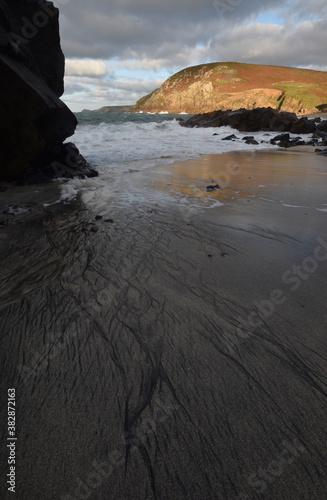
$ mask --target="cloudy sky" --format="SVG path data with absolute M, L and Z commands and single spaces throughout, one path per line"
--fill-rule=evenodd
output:
M 327 41 L 327 0 L 76 0 L 54 0 L 54 4 L 60 9 L 60 20 L 62 47 L 66 57 L 65 93 L 63 99 L 75 112 L 84 109 L 97 109 L 106 105 L 134 104 L 136 100 L 158 87 L 169 76 L 186 67 L 207 62 L 227 61 L 302 67 L 327 71 L 326 51 Z

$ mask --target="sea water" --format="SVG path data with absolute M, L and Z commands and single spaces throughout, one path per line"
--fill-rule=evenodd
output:
M 181 116 L 169 114 L 123 113 L 94 113 L 83 112 L 77 114 L 79 122 L 76 132 L 72 139 L 89 162 L 100 168 L 100 173 L 108 170 L 118 172 L 124 163 L 137 164 L 138 168 L 146 168 L 164 163 L 193 158 L 208 154 L 215 154 L 242 149 L 248 150 L 252 147 L 245 144 L 242 138 L 246 135 L 252 135 L 260 144 L 255 148 L 267 148 L 267 140 L 274 136 L 268 137 L 263 133 L 256 133 L 246 134 L 237 132 L 229 127 L 211 128 L 187 128 L 180 125 Z M 226 141 L 222 139 L 233 133 L 239 138 L 234 141 Z M 188 116 L 183 115 L 183 119 L 187 120 Z
M 99 177 L 84 180 L 74 179 L 62 185 L 61 200 L 68 201 L 75 197 L 78 193 L 82 193 L 84 201 L 89 201 L 92 192 L 96 191 L 96 197 L 93 193 L 93 199 L 108 196 L 108 186 L 119 185 L 119 191 L 124 187 L 126 196 L 121 194 L 120 198 L 127 203 L 138 201 L 142 201 L 144 196 L 150 197 L 150 190 L 142 189 L 137 192 L 135 174 L 132 181 L 125 173 L 133 172 L 139 172 L 138 178 L 146 179 L 146 169 L 154 170 L 168 164 L 198 158 L 205 155 L 221 153 L 238 150 L 251 151 L 259 149 L 277 148 L 268 142 L 276 133 L 259 132 L 248 134 L 243 133 L 229 127 L 209 128 L 189 128 L 180 126 L 180 120 L 186 120 L 190 115 L 185 115 L 134 113 L 111 113 L 83 112 L 77 114 L 78 124 L 75 134 L 68 140 L 74 142 L 88 162 L 94 165 L 99 173 Z M 221 205 L 220 201 L 208 197 L 208 200 L 201 200 L 202 206 L 211 207 Z M 254 136 L 259 145 L 247 145 L 243 139 L 247 135 Z M 195 198 L 182 196 L 179 202 L 188 205 L 199 201 Z M 155 202 L 159 201 L 163 203 L 162 193 L 157 192 Z M 223 140 L 228 136 L 235 133 L 236 139 L 232 140 Z

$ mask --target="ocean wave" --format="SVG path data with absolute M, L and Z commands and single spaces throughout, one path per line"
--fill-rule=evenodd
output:
M 251 150 L 251 146 L 245 145 L 242 139 L 244 134 L 235 132 L 231 127 L 211 128 L 185 128 L 180 126 L 179 121 L 173 119 L 159 122 L 155 121 L 133 122 L 129 121 L 117 123 L 83 124 L 79 125 L 72 139 L 79 148 L 81 152 L 89 161 L 97 166 L 109 166 L 114 164 L 144 160 L 158 159 L 169 156 L 172 161 L 192 158 L 206 154 L 214 154 L 243 149 Z M 267 140 L 263 133 L 253 133 L 259 144 L 256 149 L 274 147 L 265 142 L 261 144 L 261 140 Z M 221 141 L 225 136 L 233 132 L 238 137 L 233 141 Z

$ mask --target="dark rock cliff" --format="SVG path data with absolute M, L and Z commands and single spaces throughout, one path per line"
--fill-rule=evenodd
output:
M 63 94 L 64 58 L 60 45 L 59 26 L 59 11 L 52 3 L 44 0 L 0 0 L 0 159 L 0 179 L 10 181 L 17 180 L 21 182 L 46 182 L 54 178 L 96 175 L 95 171 L 81 156 L 76 148 L 68 145 L 63 145 L 63 141 L 74 133 L 77 123 L 76 117 L 59 98 Z

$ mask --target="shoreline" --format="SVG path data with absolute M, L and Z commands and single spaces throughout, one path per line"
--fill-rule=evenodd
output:
M 233 184 L 237 180 L 239 164 L 246 168 L 251 164 L 253 158 L 259 155 L 269 155 L 277 161 L 285 155 L 306 155 L 314 159 L 319 158 L 322 166 L 326 160 L 315 153 L 315 146 L 297 146 L 288 148 L 271 148 L 255 150 L 237 150 L 207 155 L 203 154 L 196 158 L 183 159 L 148 168 L 144 171 L 130 170 L 130 176 L 125 169 L 116 179 L 109 182 L 104 189 L 105 194 L 109 190 L 114 199 L 115 193 L 119 193 L 117 207 L 123 208 L 124 202 L 128 204 L 134 199 L 128 193 L 128 189 L 132 192 L 135 188 L 133 184 L 136 178 L 139 190 L 153 190 L 154 195 L 149 202 L 158 206 L 157 201 L 167 203 L 165 196 L 155 200 L 156 195 L 168 193 L 174 197 L 168 199 L 168 205 L 172 208 L 171 202 L 179 204 L 184 195 L 189 202 L 182 205 L 182 209 L 186 211 L 185 220 L 193 214 L 207 209 L 214 210 L 216 205 L 218 210 L 232 198 L 238 198 L 241 192 L 239 185 L 228 187 L 229 180 Z M 4 230 L 12 225 L 20 225 L 32 220 L 37 221 L 54 213 L 58 214 L 63 213 L 76 203 L 82 205 L 81 212 L 86 213 L 94 211 L 101 213 L 103 203 L 96 204 L 94 194 L 102 191 L 102 187 L 96 187 L 94 191 L 78 191 L 74 199 L 60 200 L 66 182 L 19 186 L 1 182 L 0 201 L 0 230 Z M 88 217 L 88 222 L 82 221 L 85 231 L 89 231 L 94 223 L 92 218 Z M 125 183 L 125 196 L 119 201 L 120 196 L 121 182 Z M 210 192 L 206 190 L 212 185 L 219 185 L 219 189 Z M 199 170 L 197 165 L 205 165 L 206 175 Z M 250 171 L 249 179 L 255 178 L 256 171 Z

